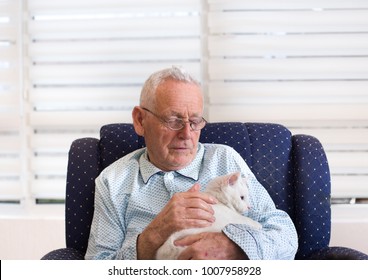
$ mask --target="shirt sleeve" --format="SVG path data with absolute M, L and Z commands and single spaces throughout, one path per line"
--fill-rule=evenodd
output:
M 274 203 L 266 190 L 258 181 L 244 161 L 235 155 L 235 161 L 247 176 L 247 182 L 249 186 L 249 190 L 251 207 L 247 214 L 251 218 L 259 222 L 262 226 L 261 230 L 254 229 L 246 225 L 232 224 L 226 226 L 223 232 L 243 250 L 251 260 L 258 260 L 277 259 L 279 260 L 294 259 L 298 245 L 297 235 L 295 227 L 291 219 L 287 213 L 276 208 Z
M 118 224 L 115 211 L 111 200 L 109 199 L 110 195 L 109 187 L 106 180 L 103 179 L 103 174 L 96 178 L 95 197 L 95 208 L 93 217 L 87 251 L 84 259 L 116 259 L 117 251 L 115 247 L 119 242 L 120 237 L 123 233 L 121 228 Z
M 121 208 L 118 212 L 111 198 L 111 189 L 110 191 L 108 180 L 104 179 L 104 172 L 96 179 L 95 208 L 87 250 L 86 252 L 85 259 L 136 259 L 136 241 L 138 234 L 132 232 L 127 234 L 123 221 L 119 215 Z M 122 194 L 127 196 L 124 200 L 128 200 L 129 196 L 130 195 Z

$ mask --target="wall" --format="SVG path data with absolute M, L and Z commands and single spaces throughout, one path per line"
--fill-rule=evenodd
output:
M 40 259 L 48 252 L 55 249 L 65 247 L 64 206 L 51 207 L 47 206 L 40 206 L 39 209 L 27 212 L 23 209 L 16 209 L 19 207 L 7 206 L 0 206 L 0 237 L 0 259 L 15 260 L 25 260 Z
M 330 246 L 341 246 L 350 247 L 364 252 L 368 254 L 368 238 L 367 240 L 368 232 L 368 204 L 362 205 L 356 204 L 358 205 L 333 205 L 332 210 L 332 222 L 331 237 Z

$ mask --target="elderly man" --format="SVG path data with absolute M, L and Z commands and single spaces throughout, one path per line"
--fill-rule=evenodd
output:
M 173 232 L 192 227 L 205 227 L 214 222 L 214 212 L 211 205 L 217 203 L 216 199 L 200 191 L 212 178 L 232 172 L 239 171 L 248 179 L 251 208 L 246 215 L 262 224 L 262 230 L 255 230 L 245 225 L 227 225 L 222 232 L 208 232 L 192 235 L 176 241 L 176 246 L 188 246 L 180 255 L 179 259 L 293 259 L 297 249 L 297 237 L 293 223 L 286 213 L 277 209 L 267 192 L 256 179 L 240 155 L 228 146 L 199 143 L 200 131 L 206 124 L 203 114 L 204 101 L 199 83 L 181 68 L 173 67 L 152 74 L 145 83 L 141 93 L 140 106 L 136 106 L 132 112 L 134 128 L 137 134 L 145 138 L 146 148 L 138 150 L 120 159 L 105 169 L 96 180 L 95 211 L 86 255 L 86 259 L 154 259 L 157 250 Z

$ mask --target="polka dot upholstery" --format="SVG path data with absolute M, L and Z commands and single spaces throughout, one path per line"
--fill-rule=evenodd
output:
M 133 126 L 130 124 L 110 124 L 112 125 L 103 126 L 100 132 L 101 138 L 100 142 L 101 164 L 101 170 L 105 168 L 113 162 L 127 154 L 145 146 L 144 142 L 144 138 L 137 135 L 134 130 Z
M 84 260 L 84 253 L 83 251 L 79 251 L 73 248 L 62 248 L 60 249 L 54 250 L 42 257 L 42 260 Z
M 293 137 L 293 164 L 294 168 L 295 206 L 295 210 L 297 214 L 297 218 L 294 222 L 299 236 L 299 257 L 304 258 L 314 251 L 328 246 L 330 239 L 331 221 L 330 198 L 330 177 L 327 159 L 323 149 L 319 141 L 313 137 L 305 135 L 297 135 Z
M 368 260 L 368 256 L 366 254 L 356 250 L 350 248 L 342 247 L 325 247 L 315 251 L 310 255 L 309 254 L 309 259 L 314 260 Z
M 210 123 L 202 130 L 200 142 L 225 144 L 233 147 L 245 160 L 258 179 L 267 190 L 278 208 L 288 212 L 294 223 L 298 232 L 299 242 L 299 249 L 295 259 L 368 259 L 367 255 L 349 248 L 335 247 L 328 247 L 330 236 L 331 219 L 330 206 L 330 176 L 327 160 L 323 149 L 320 143 L 316 138 L 305 135 L 292 135 L 288 129 L 280 125 L 267 123 L 234 123 Z M 66 193 L 66 249 L 59 249 L 46 254 L 43 259 L 82 259 L 86 250 L 93 213 L 94 187 L 94 180 L 103 169 L 119 158 L 139 148 L 144 147 L 144 139 L 136 135 L 131 124 L 110 124 L 102 127 L 100 133 L 100 139 L 86 138 L 76 140 L 72 143 L 69 154 Z

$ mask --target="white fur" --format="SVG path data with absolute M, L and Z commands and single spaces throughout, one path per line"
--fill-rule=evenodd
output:
M 173 233 L 163 245 L 158 250 L 156 254 L 156 259 L 165 260 L 176 259 L 185 248 L 185 247 L 174 246 L 174 241 L 182 238 L 186 236 L 204 232 L 221 232 L 224 227 L 229 224 L 246 224 L 256 229 L 261 229 L 261 224 L 241 214 L 250 208 L 249 203 L 248 187 L 245 179 L 241 178 L 240 173 L 234 173 L 218 177 L 209 182 L 205 191 L 218 199 L 219 203 L 212 205 L 214 211 L 215 221 L 211 226 L 202 228 L 192 228 L 186 229 Z

